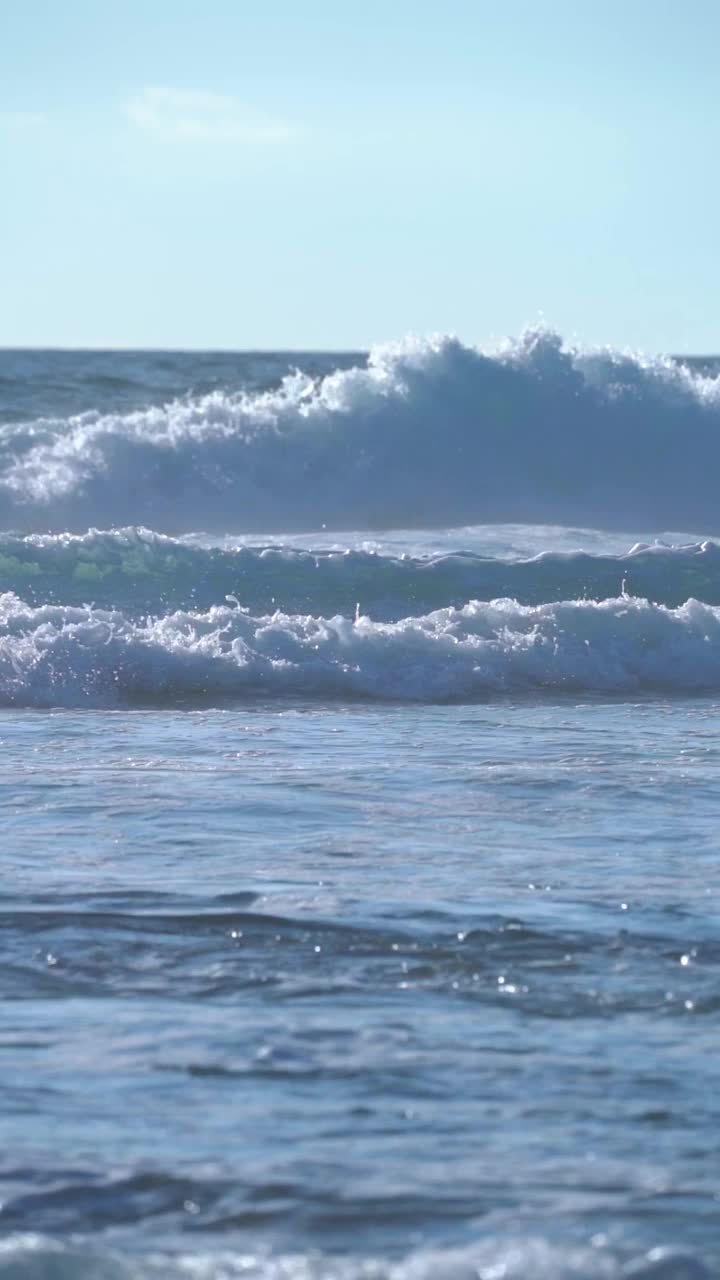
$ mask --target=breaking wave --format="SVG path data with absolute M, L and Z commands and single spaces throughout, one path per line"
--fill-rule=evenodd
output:
M 502 693 L 584 691 L 609 693 L 641 690 L 720 691 L 720 609 L 691 600 L 676 609 L 627 596 L 603 601 L 571 601 L 526 607 L 513 600 L 475 601 L 392 622 L 376 622 L 365 615 L 324 617 L 280 612 L 256 615 L 237 605 L 215 606 L 205 611 L 180 610 L 152 618 L 134 619 L 120 610 L 52 605 L 32 606 L 10 593 L 0 596 L 0 704 L 27 706 L 104 706 L 191 701 L 214 702 L 252 696 L 352 697 L 425 701 L 470 700 Z
M 717 490 L 720 467 L 720 381 L 666 360 L 646 360 L 611 351 L 587 352 L 565 347 L 554 333 L 531 332 L 492 355 L 447 337 L 375 348 L 366 365 L 315 379 L 298 372 L 269 392 L 215 392 L 125 414 L 93 412 L 7 425 L 0 429 L 0 526 L 22 530 L 82 530 L 94 525 L 144 524 L 167 532 L 334 528 L 422 527 L 486 521 L 581 522 L 610 527 L 699 528 L 720 532 Z

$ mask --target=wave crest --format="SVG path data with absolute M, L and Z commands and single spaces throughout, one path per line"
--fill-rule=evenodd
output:
M 526 605 L 580 598 L 600 600 L 626 593 L 676 607 L 691 597 L 720 606 L 720 545 L 711 541 L 681 546 L 637 545 L 623 555 L 545 552 L 528 559 L 508 559 L 470 553 L 392 556 L 364 550 L 323 550 L 275 545 L 230 548 L 200 545 L 140 529 L 129 528 L 113 531 L 90 530 L 85 535 L 0 535 L 0 588 L 20 595 L 32 603 L 93 604 L 121 609 L 132 616 L 162 609 L 207 608 L 233 594 L 249 610 L 263 614 L 280 607 L 287 613 L 346 614 L 360 610 L 375 620 L 390 621 L 468 602 L 508 597 Z
M 720 531 L 716 492 L 720 455 L 720 382 L 666 360 L 645 360 L 613 351 L 586 352 L 564 347 L 556 334 L 532 331 L 492 355 L 448 337 L 404 342 L 374 349 L 365 367 L 337 371 L 317 380 L 296 372 L 270 393 L 213 393 L 127 414 L 92 413 L 7 426 L 0 431 L 0 525 L 24 529 L 83 529 L 94 524 L 144 524 L 170 532 L 287 529 L 455 525 L 477 521 L 581 522 L 630 527 L 699 527 Z
M 720 689 L 720 610 L 692 600 L 675 609 L 628 597 L 600 602 L 578 601 L 525 607 L 512 600 L 479 601 L 393 622 L 376 622 L 366 616 L 327 618 L 279 612 L 257 617 L 240 607 L 216 606 L 205 612 L 181 611 L 137 621 L 118 610 L 46 605 L 33 608 L 10 593 L 0 597 L 0 704 L 32 706 L 100 706 L 199 699 L 210 702 L 248 696 L 354 697 L 430 701 L 451 699 L 470 700 L 495 694 L 546 691 L 626 692 L 647 689 L 684 692 Z

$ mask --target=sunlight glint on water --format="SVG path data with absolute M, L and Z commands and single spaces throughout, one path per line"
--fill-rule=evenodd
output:
M 1 945 L 3 1146 L 0 1155 L 0 1275 L 17 1280 L 165 1277 L 265 1280 L 585 1280 L 704 1280 L 717 1274 L 719 932 L 717 859 L 720 671 L 720 558 L 711 511 L 715 384 L 659 363 L 581 356 L 525 340 L 493 363 L 452 344 L 407 348 L 376 361 L 372 386 L 338 357 L 1 354 L 4 476 L 17 479 L 0 538 Z M 657 521 L 619 492 L 607 533 L 586 528 L 569 482 L 539 523 L 461 526 L 486 438 L 488 381 L 526 390 L 541 367 L 545 410 L 551 391 L 567 434 L 570 379 L 581 427 L 608 408 L 609 431 L 639 427 L 643 395 L 653 402 L 640 433 L 661 428 L 669 468 L 680 430 L 707 449 L 699 497 L 654 475 Z M 309 447 L 306 498 L 270 469 L 283 434 L 228 443 L 226 427 L 278 405 L 277 383 L 295 364 L 328 381 L 321 394 L 340 418 L 299 414 L 283 467 Z M 408 529 L 389 480 L 387 518 L 362 522 L 369 476 L 405 455 L 404 496 L 426 499 L 451 407 L 468 474 L 457 520 L 449 520 L 446 467 L 424 528 Z M 353 474 L 353 487 L 336 493 L 355 532 L 341 533 L 303 502 Z M 400 417 L 392 419 L 394 379 L 414 377 Z M 36 483 L 64 474 L 71 488 L 38 494 Z M 504 409 L 509 431 L 524 429 L 516 400 Z M 301 407 L 318 394 L 300 379 L 293 394 Z M 263 500 L 279 519 L 255 534 Z M 406 452 L 411 422 L 421 428 L 422 449 Z

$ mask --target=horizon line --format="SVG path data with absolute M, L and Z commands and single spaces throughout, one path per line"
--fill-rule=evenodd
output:
M 39 344 L 0 344 L 0 354 L 28 352 L 39 353 L 88 353 L 105 354 L 226 355 L 356 355 L 367 356 L 374 345 L 341 347 L 305 346 L 212 347 L 187 346 L 116 346 L 108 345 L 88 346 L 76 344 L 71 345 Z M 676 360 L 720 360 L 720 351 L 658 351 L 653 354 Z M 644 354 L 652 354 L 645 348 L 630 348 Z
M 225 355 L 242 354 L 246 355 L 321 354 L 352 355 L 369 353 L 370 347 L 357 346 L 347 347 L 294 346 L 272 347 L 215 347 L 173 346 L 169 347 L 153 346 L 105 346 L 22 344 L 0 344 L 0 353 L 13 352 L 75 353 L 121 354 L 125 353 L 142 354 L 212 354 Z

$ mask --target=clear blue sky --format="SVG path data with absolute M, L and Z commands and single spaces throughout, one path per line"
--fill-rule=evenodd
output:
M 384 0 L 57 0 L 3 3 L 0 18 L 0 345 L 215 347 L 355 347 L 413 332 L 454 331 L 470 341 L 498 337 L 543 319 L 570 338 L 659 350 L 720 350 L 720 73 L 720 3 L 710 0 Z

